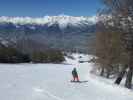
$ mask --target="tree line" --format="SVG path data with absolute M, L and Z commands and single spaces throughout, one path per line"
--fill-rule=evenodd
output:
M 34 46 L 39 44 L 32 44 L 34 43 L 33 41 L 29 41 L 30 45 L 28 44 L 27 46 L 26 44 L 22 46 L 22 44 L 5 45 L 4 45 L 0 43 L 0 63 L 30 63 L 28 62 L 37 63 L 60 63 L 65 60 L 63 52 L 61 50 L 49 48 L 46 49 L 46 47 L 43 47 L 43 49 L 35 48 L 37 46 Z M 32 47 L 30 46 L 31 44 L 32 46 Z

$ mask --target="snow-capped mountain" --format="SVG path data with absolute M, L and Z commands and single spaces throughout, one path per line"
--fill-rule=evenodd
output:
M 80 16 L 82 17 L 77 17 L 62 15 L 58 15 L 60 16 L 47 16 L 40 18 L 22 17 L 8 17 L 4 16 L 0 17 L 0 37 L 14 41 L 19 41 L 19 43 L 24 44 L 24 40 L 27 41 L 27 40 L 34 41 L 41 44 L 42 47 L 43 43 L 45 45 L 47 45 L 53 48 L 58 48 L 73 49 L 77 48 L 82 49 L 86 49 L 86 45 L 88 45 L 88 39 L 91 40 L 95 35 L 95 26 L 97 21 L 95 16 L 91 17 L 86 17 Z M 26 44 L 28 43 L 30 42 L 26 42 Z
M 11 17 L 1 16 L 0 19 L 0 23 L 6 22 L 7 23 L 12 23 L 17 25 L 18 24 L 23 25 L 28 24 L 43 25 L 47 24 L 49 26 L 53 26 L 51 25 L 57 24 L 61 27 L 59 28 L 64 28 L 68 26 L 68 25 L 77 26 L 84 24 L 86 25 L 87 24 L 92 25 L 90 24 L 95 24 L 96 22 L 96 16 L 89 17 L 85 17 L 81 16 L 82 17 L 76 17 L 64 15 L 61 15 L 57 16 L 45 16 L 41 18 L 37 18 L 25 17 Z

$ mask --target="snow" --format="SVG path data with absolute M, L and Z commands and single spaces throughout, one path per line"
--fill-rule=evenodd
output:
M 79 59 L 79 54 L 72 54 L 75 58 L 75 60 L 70 59 L 66 57 L 66 62 L 63 63 L 65 64 L 0 64 L 0 99 L 3 100 L 113 100 L 133 100 L 133 92 L 121 86 L 114 85 L 114 84 L 107 81 L 107 79 L 104 79 L 91 73 L 90 72 L 93 66 L 95 65 L 92 63 L 78 63 Z M 81 83 L 71 83 L 70 81 L 72 78 L 71 73 L 71 69 L 72 71 L 73 67 L 77 67 L 77 69 L 81 81 L 87 81 L 89 82 Z M 86 58 L 90 58 L 93 56 L 90 56 L 80 55 Z
M 90 25 L 91 24 L 95 24 L 96 22 L 96 16 L 88 17 L 82 17 L 84 16 L 79 17 L 73 16 L 64 15 L 60 15 L 58 16 L 46 16 L 38 18 L 26 17 L 13 17 L 1 16 L 0 19 L 0 23 L 6 22 L 6 23 L 21 24 L 21 25 L 28 24 L 32 24 L 43 25 L 48 24 L 46 25 L 50 26 L 54 24 L 59 24 L 60 29 L 61 28 L 65 28 L 68 24 L 71 25 L 77 26 L 83 23 L 86 23 Z

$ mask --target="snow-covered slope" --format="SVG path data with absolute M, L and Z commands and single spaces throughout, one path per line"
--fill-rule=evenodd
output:
M 41 18 L 24 17 L 11 17 L 1 16 L 0 19 L 0 23 L 4 22 L 8 23 L 19 24 L 23 25 L 26 24 L 34 24 L 43 25 L 48 24 L 48 26 L 52 26 L 53 24 L 57 24 L 61 27 L 59 28 L 64 28 L 68 25 L 79 26 L 77 25 L 88 24 L 92 25 L 90 24 L 95 24 L 96 22 L 96 16 L 89 17 L 85 17 L 81 16 L 82 17 L 76 17 L 64 15 L 60 15 L 58 16 L 45 16 Z
M 94 65 L 90 63 L 83 63 L 79 64 L 78 61 L 78 56 L 77 54 L 73 56 L 75 56 L 76 60 L 67 59 L 66 63 L 69 63 L 67 64 L 12 64 L 14 65 L 8 64 L 0 64 L 0 99 L 3 100 L 133 100 L 133 92 L 127 89 L 110 84 L 107 83 L 103 80 L 102 82 L 97 76 L 90 74 L 89 73 L 89 72 Z M 76 65 L 80 78 L 81 81 L 87 81 L 89 82 L 77 83 L 70 83 L 71 78 L 72 80 L 71 71 Z

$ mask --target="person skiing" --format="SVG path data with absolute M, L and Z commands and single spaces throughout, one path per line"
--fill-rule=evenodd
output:
M 79 81 L 79 79 L 78 74 L 76 68 L 73 68 L 72 72 L 73 80 L 71 81 L 76 82 L 76 79 L 78 83 Z

